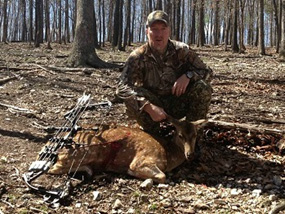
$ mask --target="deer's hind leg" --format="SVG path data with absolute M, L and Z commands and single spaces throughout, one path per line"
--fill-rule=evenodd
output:
M 146 164 L 139 166 L 134 165 L 136 164 L 131 164 L 131 165 L 128 171 L 128 174 L 135 177 L 143 179 L 147 179 L 149 178 L 153 179 L 154 182 L 159 183 L 165 183 L 166 177 L 166 176 L 155 164 L 151 164 L 151 165 Z

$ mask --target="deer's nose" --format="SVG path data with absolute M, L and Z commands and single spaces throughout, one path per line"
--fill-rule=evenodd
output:
M 188 152 L 186 157 L 187 161 L 192 161 L 194 158 L 194 153 Z

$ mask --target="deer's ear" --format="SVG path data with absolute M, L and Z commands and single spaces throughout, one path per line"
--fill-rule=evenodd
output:
M 182 118 L 178 120 L 181 122 L 186 121 L 186 116 Z
M 196 126 L 198 128 L 200 128 L 206 125 L 208 121 L 209 120 L 203 119 L 199 119 L 201 120 L 198 120 L 191 123 Z

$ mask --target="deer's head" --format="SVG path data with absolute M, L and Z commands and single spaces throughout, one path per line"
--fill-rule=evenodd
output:
M 167 120 L 171 123 L 173 124 L 176 129 L 174 136 L 174 143 L 176 143 L 179 148 L 183 151 L 186 159 L 190 159 L 189 158 L 193 152 L 194 153 L 197 135 L 197 130 L 198 132 L 199 127 L 206 123 L 206 119 L 202 119 L 194 122 L 189 122 L 184 119 L 178 120 L 170 116 L 167 116 Z

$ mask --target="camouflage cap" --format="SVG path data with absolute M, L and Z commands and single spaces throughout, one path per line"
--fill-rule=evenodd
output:
M 152 12 L 148 15 L 146 25 L 148 27 L 152 25 L 155 21 L 161 21 L 165 22 L 166 26 L 167 24 L 168 26 L 169 20 L 168 14 L 163 11 L 159 10 L 157 10 Z

